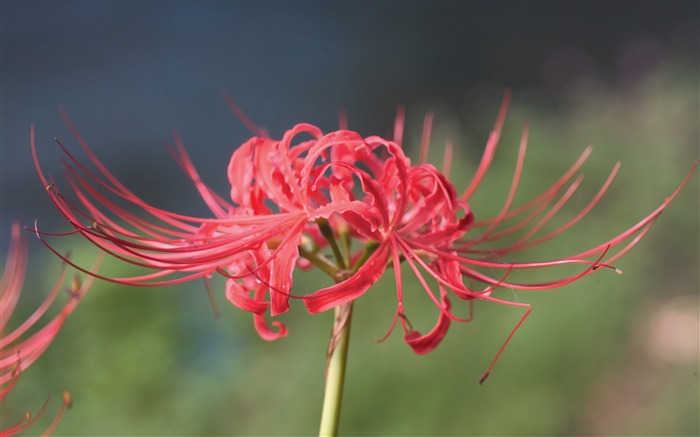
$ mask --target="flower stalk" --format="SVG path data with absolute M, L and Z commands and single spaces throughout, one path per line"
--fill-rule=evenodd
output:
M 319 436 L 326 437 L 337 436 L 340 416 L 348 349 L 352 312 L 352 301 L 335 308 L 333 329 L 330 343 L 326 374 L 325 390 Z
M 334 322 L 327 354 L 325 391 L 319 435 L 321 437 L 333 437 L 338 435 L 338 431 L 344 384 L 353 306 L 353 301 L 350 301 L 334 308 Z M 339 283 L 356 273 L 359 269 L 377 249 L 380 244 L 370 240 L 350 271 L 342 267 L 349 264 L 349 241 L 346 237 L 348 232 L 340 232 L 340 245 L 336 254 L 337 262 L 342 265 L 332 277 Z M 329 240 L 331 247 L 338 247 L 331 233 L 324 232 L 324 236 Z M 321 229 L 328 223 L 318 224 Z

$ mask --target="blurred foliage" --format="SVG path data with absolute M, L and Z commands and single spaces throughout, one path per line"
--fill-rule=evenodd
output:
M 484 386 L 476 383 L 522 312 L 515 308 L 477 302 L 473 323 L 453 324 L 443 344 L 427 356 L 415 356 L 403 342 L 399 329 L 383 344 L 375 341 L 387 331 L 396 302 L 392 274 L 386 276 L 356 303 L 340 434 L 344 435 L 698 435 L 698 191 L 697 174 L 638 247 L 615 264 L 626 272 L 624 276 L 603 270 L 558 291 L 530 292 L 499 291 L 501 297 L 532 303 L 534 312 L 518 332 Z M 232 307 L 223 297 L 223 280 L 213 280 L 223 317 L 216 321 L 202 282 L 167 288 L 128 288 L 98 281 L 43 357 L 25 373 L 11 399 L 21 409 L 38 410 L 47 393 L 70 389 L 75 404 L 58 427 L 57 435 L 312 435 L 317 433 L 322 397 L 325 351 L 331 324 L 331 313 L 309 316 L 298 300 L 283 318 L 290 336 L 270 344 L 256 337 L 251 316 Z M 528 251 L 526 258 L 540 260 L 567 255 L 606 240 L 636 223 L 676 188 L 697 157 L 698 134 L 697 79 L 692 70 L 668 63 L 628 86 L 613 87 L 590 80 L 581 82 L 556 106 L 543 102 L 535 91 L 515 96 L 494 165 L 471 204 L 478 218 L 497 214 L 510 185 L 522 124 L 529 119 L 531 130 L 528 153 L 516 205 L 532 197 L 561 175 L 590 142 L 596 148 L 583 170 L 587 176 L 578 194 L 545 231 L 573 216 L 595 194 L 617 159 L 625 162 L 607 197 L 584 220 L 550 244 Z M 444 138 L 451 137 L 457 145 L 452 171 L 457 189 L 463 188 L 476 167 L 500 99 L 493 93 L 487 93 L 465 104 L 464 115 L 437 113 L 432 155 L 439 164 Z M 406 279 L 407 313 L 416 328 L 430 329 L 438 312 L 425 298 L 416 281 Z M 37 274 L 38 266 L 59 264 L 34 252 L 31 261 L 36 265 L 26 287 L 39 298 L 53 281 L 53 270 Z M 328 280 L 313 272 L 297 274 L 294 292 L 301 295 L 315 290 Z M 659 342 L 686 345 L 687 353 L 664 353 L 653 340 L 668 323 L 672 328 Z M 658 319 L 670 307 L 673 315 L 690 310 L 690 324 L 672 325 L 680 318 Z M 94 248 L 73 249 L 88 264 Z M 528 279 L 546 279 L 551 272 L 528 272 Z M 35 431 L 48 423 L 52 409 Z M 125 266 L 109 265 L 112 274 Z

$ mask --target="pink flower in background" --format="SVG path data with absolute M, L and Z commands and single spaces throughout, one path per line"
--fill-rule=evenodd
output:
M 211 211 L 211 217 L 192 217 L 165 211 L 145 202 L 120 183 L 98 159 L 67 117 L 66 121 L 97 172 L 90 171 L 57 142 L 67 155 L 66 175 L 78 202 L 69 201 L 45 176 L 38 161 L 33 128 L 31 138 L 36 168 L 54 203 L 78 233 L 110 255 L 154 271 L 137 277 L 101 278 L 130 285 L 165 285 L 220 274 L 227 278 L 226 296 L 235 306 L 253 313 L 256 330 L 268 341 L 286 335 L 286 327 L 275 320 L 276 331 L 269 327 L 263 313 L 274 317 L 288 310 L 290 297 L 303 299 L 309 313 L 318 313 L 356 300 L 390 268 L 394 268 L 397 302 L 388 336 L 399 321 L 406 341 L 417 354 L 428 353 L 442 341 L 451 323 L 470 321 L 475 299 L 525 308 L 525 313 L 502 345 L 481 381 L 487 377 L 509 340 L 531 311 L 529 304 L 494 296 L 497 289 L 534 290 L 561 287 L 612 263 L 635 245 L 687 182 L 695 167 L 677 189 L 657 209 L 627 230 L 584 251 L 549 261 L 509 262 L 507 256 L 545 242 L 570 228 L 590 211 L 608 189 L 620 165 L 616 164 L 594 198 L 567 223 L 541 236 L 540 231 L 566 203 L 581 183 L 581 176 L 575 176 L 591 152 L 590 148 L 542 194 L 519 206 L 513 205 L 524 161 L 528 130 L 524 130 L 510 191 L 499 214 L 491 218 L 482 218 L 469 202 L 491 164 L 504 122 L 509 98 L 505 99 L 474 178 L 461 194 L 448 178 L 453 149 L 447 148 L 442 172 L 427 162 L 432 116 L 426 117 L 419 161 L 414 165 L 402 150 L 403 112 L 398 115 L 392 140 L 341 130 L 324 135 L 317 127 L 302 123 L 287 131 L 280 140 L 272 140 L 252 125 L 257 135 L 236 149 L 229 163 L 230 201 L 223 199 L 203 183 L 178 137 L 172 154 L 196 187 Z M 399 265 L 405 261 L 438 311 L 435 327 L 424 335 L 412 327 L 403 302 L 404 282 Z M 316 266 L 331 276 L 337 283 L 302 296 L 292 295 L 292 272 L 295 267 L 306 268 Z M 580 271 L 541 282 L 524 283 L 508 280 L 514 270 L 549 268 L 567 264 L 581 265 Z M 147 218 L 132 213 L 123 203 L 138 207 Z M 458 309 L 455 299 L 467 302 L 467 311 Z
M 36 422 L 45 412 L 49 403 L 49 399 L 35 416 L 28 413 L 20 419 L 15 421 L 5 416 L 10 412 L 5 404 L 5 398 L 18 382 L 23 371 L 39 358 L 54 339 L 67 316 L 71 313 L 87 290 L 92 282 L 92 277 L 81 285 L 77 277 L 68 291 L 70 298 L 58 314 L 41 327 L 38 322 L 47 312 L 63 288 L 64 271 L 62 271 L 48 295 L 39 307 L 25 320 L 12 330 L 8 329 L 8 323 L 11 319 L 20 296 L 23 292 L 23 284 L 27 266 L 28 253 L 26 241 L 21 237 L 19 223 L 14 223 L 12 227 L 12 238 L 8 254 L 6 258 L 0 287 L 0 391 L 1 417 L 0 436 L 8 436 L 21 432 Z M 64 392 L 62 406 L 44 435 L 50 434 L 56 426 L 66 407 L 70 407 L 71 401 L 68 392 Z

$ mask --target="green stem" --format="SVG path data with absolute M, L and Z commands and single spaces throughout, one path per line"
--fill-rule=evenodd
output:
M 335 437 L 338 433 L 339 422 L 347 357 L 352 311 L 352 302 L 348 302 L 335 308 L 334 322 L 327 366 L 324 400 L 319 435 L 323 437 Z
M 327 220 L 323 218 L 316 219 L 316 222 L 320 231 L 329 243 L 329 245 L 340 268 L 348 268 L 344 261 L 345 257 L 337 243 L 334 236 L 334 232 L 332 228 Z
M 338 272 L 340 269 L 321 253 L 317 245 L 316 245 L 309 239 L 302 239 L 302 243 L 298 247 L 300 256 L 308 260 L 321 270 L 333 278 Z
M 327 354 L 326 379 L 324 399 L 319 436 L 324 437 L 337 437 L 339 422 L 348 350 L 352 313 L 352 300 L 335 308 L 333 328 Z M 356 274 L 359 268 L 368 260 L 371 255 L 379 246 L 379 242 L 368 241 L 362 254 L 350 270 L 339 269 L 333 277 L 337 282 L 341 282 L 349 278 L 352 274 Z M 350 254 L 344 251 L 341 255 L 345 263 L 349 265 Z M 341 233 L 341 243 L 344 250 L 349 250 L 349 244 L 343 242 Z

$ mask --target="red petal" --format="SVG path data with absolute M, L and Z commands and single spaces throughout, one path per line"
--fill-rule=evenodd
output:
M 372 285 L 381 277 L 386 267 L 390 252 L 390 248 L 389 244 L 382 243 L 370 257 L 364 265 L 359 268 L 357 272 L 348 279 L 344 281 L 316 292 L 303 298 L 308 310 L 311 314 L 315 314 L 353 300 L 361 296 Z
M 421 335 L 419 331 L 413 330 L 406 333 L 403 340 L 411 347 L 416 354 L 426 354 L 438 346 L 448 331 L 451 320 L 441 311 L 437 322 L 435 326 L 431 331 L 424 335 Z M 441 286 L 442 302 L 448 312 L 451 307 L 449 300 L 444 294 L 445 292 Z
M 266 311 L 269 306 L 269 302 L 261 301 L 254 299 L 248 295 L 250 290 L 246 290 L 233 279 L 229 279 L 226 284 L 226 297 L 232 304 L 241 309 L 247 311 L 257 314 L 261 314 Z
M 269 341 L 273 341 L 278 339 L 287 335 L 287 328 L 282 322 L 278 321 L 273 321 L 272 325 L 277 327 L 278 329 L 275 333 L 267 324 L 263 315 L 253 314 L 254 321 L 254 325 L 256 330 L 262 339 Z
M 274 259 L 270 264 L 270 292 L 272 304 L 271 311 L 271 315 L 275 316 L 289 310 L 289 296 L 292 286 L 292 273 L 297 260 L 299 257 L 298 244 L 300 243 L 301 229 L 299 229 L 299 237 L 280 248 Z

